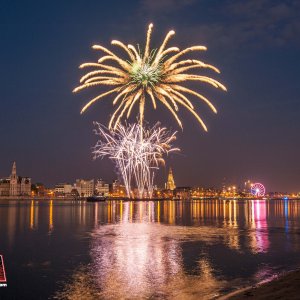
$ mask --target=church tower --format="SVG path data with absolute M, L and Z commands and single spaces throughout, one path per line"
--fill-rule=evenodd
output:
M 166 185 L 166 189 L 170 190 L 174 190 L 176 187 L 172 171 L 171 167 L 169 170 L 168 179 Z
M 17 182 L 18 180 L 16 172 L 16 162 L 14 162 L 12 168 L 12 172 L 10 178 L 10 196 L 17 196 L 18 194 L 18 182 Z

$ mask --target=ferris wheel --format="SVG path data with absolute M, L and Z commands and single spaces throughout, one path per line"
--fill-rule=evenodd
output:
M 265 195 L 265 188 L 263 184 L 259 183 L 255 183 L 251 185 L 251 193 L 252 195 L 257 197 L 261 197 Z

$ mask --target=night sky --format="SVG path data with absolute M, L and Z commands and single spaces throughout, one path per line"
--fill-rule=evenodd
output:
M 184 127 L 183 133 L 168 112 L 160 104 L 158 112 L 153 110 L 151 105 L 146 106 L 146 119 L 151 124 L 158 120 L 164 125 L 179 131 L 176 145 L 182 149 L 181 153 L 167 158 L 167 166 L 162 168 L 157 178 L 159 185 L 164 182 L 168 167 L 172 165 L 176 184 L 182 186 L 220 187 L 225 178 L 227 184 L 235 183 L 241 184 L 247 179 L 264 183 L 267 191 L 300 192 L 299 132 L 300 128 L 300 83 L 300 2 L 296 0 L 284 1 L 269 0 L 227 1 L 201 0 L 79 1 L 26 1 L 2 0 L 0 6 L 0 67 L 1 108 L 0 113 L 0 177 L 5 177 L 10 173 L 12 161 L 16 160 L 18 175 L 31 176 L 34 182 L 42 182 L 49 186 L 59 182 L 73 182 L 77 178 L 102 178 L 110 182 L 115 178 L 114 167 L 108 159 L 92 161 L 91 148 L 96 142 L 96 137 L 93 133 L 93 120 L 107 124 L 112 111 L 111 97 L 106 98 L 89 109 L 86 114 L 80 115 L 81 107 L 100 90 L 93 89 L 77 94 L 71 93 L 83 73 L 77 66 L 83 62 L 96 60 L 101 54 L 90 48 L 94 44 L 101 44 L 111 48 L 110 41 L 116 39 L 133 44 L 144 43 L 147 26 L 150 22 L 154 23 L 152 46 L 159 46 L 166 33 L 173 28 L 177 33 L 169 44 L 181 48 L 193 45 L 207 45 L 208 51 L 193 56 L 219 67 L 221 75 L 210 74 L 227 86 L 227 94 L 200 83 L 194 87 L 210 98 L 218 110 L 218 115 L 213 114 L 206 105 L 195 99 L 196 108 L 208 126 L 208 133 L 204 132 L 193 117 L 182 108 L 180 112 Z

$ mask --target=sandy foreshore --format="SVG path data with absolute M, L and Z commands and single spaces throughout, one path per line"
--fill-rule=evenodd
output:
M 253 287 L 245 288 L 231 293 L 227 295 L 221 297 L 220 300 L 227 300 L 250 299 L 260 300 L 275 299 L 300 299 L 300 269 L 295 271 L 289 272 L 269 282 Z

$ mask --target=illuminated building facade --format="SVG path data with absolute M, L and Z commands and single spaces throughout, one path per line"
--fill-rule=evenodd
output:
M 191 199 L 192 192 L 192 188 L 190 187 L 177 187 L 176 189 L 175 187 L 174 194 L 175 192 L 175 197 L 183 200 Z
M 111 188 L 110 192 L 113 197 L 124 197 L 126 195 L 126 191 L 125 186 L 121 184 L 119 180 L 114 180 L 111 186 Z
M 2 178 L 4 179 L 0 179 L 0 196 L 9 196 L 10 190 L 10 179 L 8 178 Z
M 90 180 L 77 179 L 75 183 L 75 188 L 78 192 L 79 196 L 84 197 L 88 197 L 94 195 L 95 186 L 94 181 L 94 179 Z
M 104 196 L 108 196 L 109 192 L 109 184 L 104 181 L 105 180 L 99 179 L 98 179 L 95 185 L 95 190 L 96 194 Z
M 72 189 L 73 191 L 73 186 L 71 184 L 65 183 L 60 183 L 55 186 L 55 196 L 60 197 L 64 197 L 70 195 L 71 195 Z
M 14 162 L 12 167 L 12 171 L 11 174 L 9 178 L 0 179 L 0 196 L 29 196 L 31 193 L 31 178 L 27 177 L 25 177 L 17 176 L 16 166 L 16 162 Z
M 168 190 L 172 190 L 173 191 L 176 187 L 173 175 L 172 169 L 170 167 L 169 171 L 168 178 L 166 185 L 166 189 Z
M 43 197 L 47 195 L 48 195 L 45 187 L 43 183 L 36 183 L 31 185 L 31 195 L 34 196 Z

